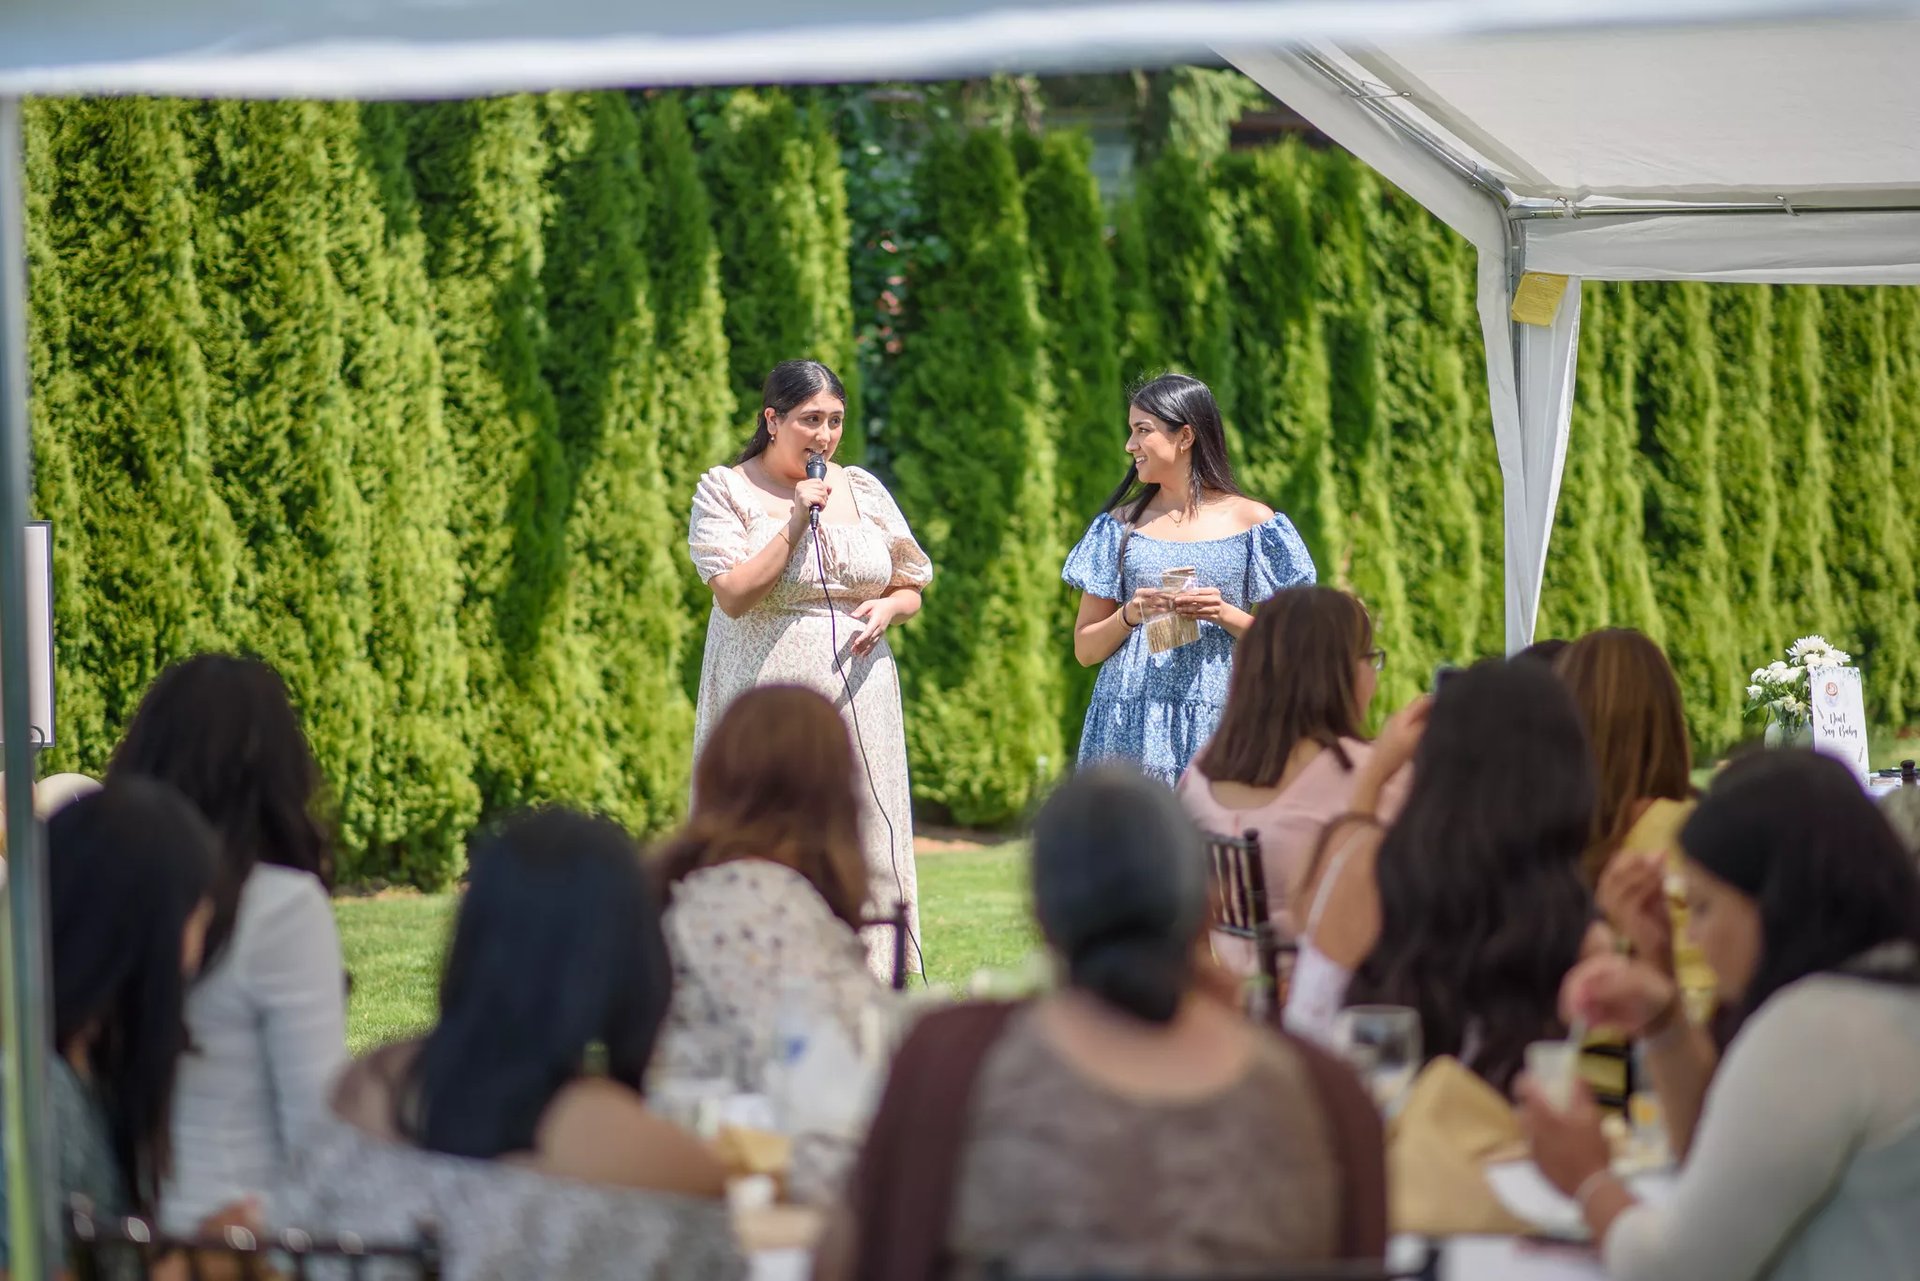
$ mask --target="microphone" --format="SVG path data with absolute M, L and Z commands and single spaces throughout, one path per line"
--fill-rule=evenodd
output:
M 806 476 L 812 480 L 824 480 L 827 473 L 827 465 L 824 457 L 819 451 L 808 451 L 806 461 Z M 810 519 L 813 530 L 818 531 L 821 514 L 821 505 L 817 503 L 810 503 Z

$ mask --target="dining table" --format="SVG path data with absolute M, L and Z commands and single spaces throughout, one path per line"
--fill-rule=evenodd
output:
M 1533 1235 L 1459 1235 L 1438 1240 L 1438 1281 L 1603 1281 L 1607 1274 L 1593 1245 L 1585 1240 L 1577 1205 L 1551 1187 L 1530 1161 L 1516 1160 L 1489 1167 L 1489 1181 L 1508 1208 L 1539 1230 Z M 811 1272 L 813 1249 L 826 1216 L 814 1208 L 778 1204 L 737 1210 L 734 1221 L 750 1262 L 749 1281 L 806 1281 Z M 1627 1181 L 1643 1199 L 1660 1200 L 1671 1193 L 1673 1172 L 1663 1169 L 1634 1173 Z M 1390 1243 L 1389 1262 L 1417 1261 L 1425 1255 L 1427 1239 L 1401 1234 Z

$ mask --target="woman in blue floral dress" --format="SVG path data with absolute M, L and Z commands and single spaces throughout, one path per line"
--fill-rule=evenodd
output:
M 1109 758 L 1127 758 L 1171 786 L 1214 731 L 1225 700 L 1235 643 L 1251 621 L 1250 610 L 1282 588 L 1316 580 L 1311 556 L 1288 518 L 1241 494 L 1232 474 L 1219 407 L 1205 384 L 1184 374 L 1166 374 L 1141 386 L 1130 399 L 1127 451 L 1134 462 L 1123 481 L 1066 561 L 1062 578 L 1084 592 L 1074 630 L 1075 657 L 1084 665 L 1101 667 L 1085 722 L 1078 757 L 1082 765 Z M 1149 642 L 1147 619 L 1170 612 L 1197 625 L 1198 639 L 1154 654 Z M 1162 589 L 1164 573 L 1189 568 L 1191 586 L 1172 595 Z

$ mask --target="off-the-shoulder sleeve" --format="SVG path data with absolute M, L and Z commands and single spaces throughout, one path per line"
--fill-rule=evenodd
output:
M 1119 550 L 1123 529 L 1109 513 L 1101 513 L 1068 556 L 1062 571 L 1063 581 L 1090 595 L 1119 602 L 1122 596 Z
M 1265 600 L 1284 588 L 1316 582 L 1316 570 L 1306 545 L 1287 516 L 1276 513 L 1271 519 L 1256 528 L 1250 568 L 1250 604 Z
M 846 471 L 862 518 L 877 527 L 887 536 L 892 562 L 892 577 L 889 587 L 925 588 L 933 576 L 933 567 L 929 558 L 916 541 L 904 516 L 888 490 L 876 477 L 860 468 L 848 467 Z
M 730 495 L 724 468 L 713 468 L 703 475 L 697 486 L 692 507 L 688 539 L 689 549 L 696 571 L 703 582 L 709 582 L 750 556 L 747 522 Z

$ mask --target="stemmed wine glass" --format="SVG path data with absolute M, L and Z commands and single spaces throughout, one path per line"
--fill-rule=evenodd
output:
M 1418 1012 L 1405 1006 L 1363 1005 L 1345 1008 L 1335 1017 L 1334 1042 L 1342 1056 L 1354 1067 L 1364 1081 L 1383 1115 L 1390 1118 L 1397 1113 L 1422 1063 L 1422 1035 Z

